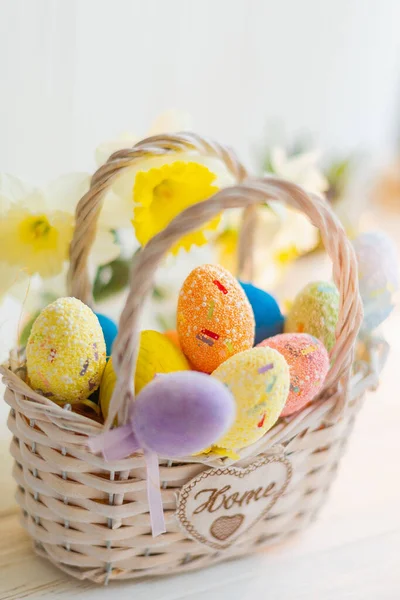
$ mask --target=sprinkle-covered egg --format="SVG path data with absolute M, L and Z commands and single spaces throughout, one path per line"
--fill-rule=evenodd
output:
M 95 312 L 98 319 L 103 332 L 104 337 L 106 345 L 106 349 L 107 357 L 111 356 L 113 342 L 117 335 L 118 329 L 116 323 L 111 319 L 105 315 Z
M 253 311 L 243 290 L 235 278 L 226 270 L 219 266 L 206 264 L 196 268 L 191 272 L 184 282 L 179 295 L 177 315 L 177 329 L 181 346 L 183 351 L 195 369 L 208 373 L 214 371 L 219 365 L 230 357 L 253 346 L 255 326 Z
M 52 400 L 71 403 L 82 401 L 94 392 L 99 386 L 106 362 L 106 350 L 104 338 L 98 319 L 89 307 L 76 298 L 60 298 L 43 309 L 33 325 L 26 348 L 27 368 L 28 376 L 31 387 Z
M 362 327 L 363 331 L 371 331 L 381 324 L 390 314 L 394 307 L 393 295 L 399 288 L 399 263 L 395 242 L 382 231 L 371 231 L 359 235 L 353 243 L 357 258 L 358 264 L 359 287 L 364 309 L 364 319 Z
M 236 418 L 234 424 L 224 436 L 215 442 L 218 452 L 235 458 L 235 451 L 245 447 L 255 442 L 260 438 L 274 425 L 282 411 L 288 396 L 290 382 L 289 367 L 283 356 L 274 349 L 266 347 L 256 347 L 232 356 L 215 370 L 211 375 L 226 385 L 232 393 L 236 403 Z
M 137 397 L 131 412 L 135 433 L 142 446 L 150 448 L 161 456 L 169 458 L 181 457 L 200 452 L 211 444 L 227 431 L 234 421 L 236 408 L 233 396 L 221 382 L 203 373 L 191 371 L 181 371 L 157 377 L 145 387 Z
M 135 390 L 136 394 L 152 380 L 156 374 L 178 371 L 190 370 L 190 366 L 183 352 L 169 339 L 164 334 L 151 330 L 141 331 L 140 339 L 140 343 L 135 376 Z M 111 357 L 106 366 L 101 383 L 100 394 L 100 403 L 103 416 L 107 418 L 109 405 L 116 382 L 116 376 Z
M 281 416 L 287 416 L 300 410 L 314 398 L 322 389 L 329 366 L 329 357 L 326 349 L 320 340 L 308 334 L 296 333 L 286 333 L 264 340 L 258 347 L 269 347 L 278 351 L 285 359 L 289 367 L 290 375 L 290 391 Z
M 284 318 L 281 312 L 278 304 L 274 297 L 265 291 L 249 283 L 239 281 L 249 301 L 253 311 L 255 319 L 255 344 L 258 344 L 267 338 L 274 336 L 283 332 Z
M 285 321 L 284 329 L 285 333 L 307 333 L 319 339 L 330 352 L 335 343 L 335 332 L 338 320 L 339 310 L 339 293 L 335 285 L 330 282 L 321 281 L 309 283 L 303 289 L 296 297 Z

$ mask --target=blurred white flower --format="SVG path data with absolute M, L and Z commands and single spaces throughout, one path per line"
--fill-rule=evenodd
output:
M 58 295 L 60 279 L 64 278 L 68 265 L 68 257 L 69 247 L 74 231 L 76 205 L 89 188 L 90 176 L 85 173 L 75 173 L 61 176 L 41 189 L 30 185 L 13 176 L 0 174 L 0 296 L 8 292 L 22 301 L 28 307 L 37 303 L 38 295 L 48 292 Z M 108 263 L 116 258 L 120 251 L 108 224 L 104 217 L 100 217 L 96 238 L 89 260 L 92 267 Z M 52 286 L 56 281 L 58 289 L 54 291 Z
M 279 202 L 271 201 L 267 206 L 258 209 L 255 236 L 254 240 L 255 252 L 254 260 L 256 280 L 272 289 L 277 285 L 285 272 L 288 265 L 300 256 L 314 249 L 319 241 L 318 231 L 309 221 L 305 215 Z M 316 164 L 320 156 L 318 151 L 301 153 L 294 156 L 288 156 L 284 148 L 274 147 L 269 156 L 270 170 L 263 175 L 277 176 L 302 186 L 306 191 L 321 194 L 328 189 L 328 183 Z M 236 257 L 239 235 L 240 211 L 234 210 L 224 221 L 225 226 L 216 241 L 217 254 L 219 262 L 236 273 L 237 263 Z
M 269 156 L 273 174 L 297 184 L 303 187 L 306 191 L 321 194 L 328 190 L 329 184 L 317 165 L 320 155 L 320 151 L 310 151 L 289 156 L 284 148 L 280 147 L 273 147 Z
M 304 214 L 278 202 L 270 202 L 269 205 L 272 210 L 269 214 L 269 219 L 278 219 L 280 225 L 272 239 L 269 248 L 275 269 L 270 269 L 274 283 L 278 282 L 287 265 L 300 256 L 311 251 L 318 245 L 319 239 L 318 231 Z M 320 155 L 318 150 L 305 152 L 289 156 L 284 148 L 275 147 L 271 150 L 270 157 L 271 173 L 264 173 L 278 176 L 301 186 L 308 192 L 322 195 L 330 187 L 328 182 L 317 165 Z
M 233 183 L 233 179 L 220 159 L 208 157 L 200 157 L 194 152 L 181 152 L 174 155 L 156 156 L 145 159 L 137 165 L 126 170 L 115 180 L 110 189 L 105 192 L 102 213 L 112 228 L 117 229 L 130 227 L 134 214 L 134 186 L 136 175 L 140 172 L 146 172 L 152 169 L 160 169 L 165 165 L 174 163 L 178 160 L 182 162 L 194 162 L 203 166 L 216 175 L 215 184 L 218 188 L 225 187 Z M 145 137 L 163 133 L 172 133 L 191 129 L 191 119 L 189 114 L 171 110 L 160 114 L 151 126 Z M 98 166 L 104 164 L 111 154 L 119 150 L 131 147 L 141 139 L 136 134 L 126 132 L 111 140 L 103 143 L 96 149 L 95 155 Z

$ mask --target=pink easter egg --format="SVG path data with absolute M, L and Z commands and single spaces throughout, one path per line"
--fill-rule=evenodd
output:
M 276 350 L 285 358 L 290 370 L 290 391 L 286 402 L 281 414 L 282 417 L 288 416 L 300 410 L 312 400 L 322 389 L 329 366 L 329 357 L 326 349 L 320 340 L 308 334 L 302 333 L 284 333 L 265 340 L 258 346 L 267 346 Z

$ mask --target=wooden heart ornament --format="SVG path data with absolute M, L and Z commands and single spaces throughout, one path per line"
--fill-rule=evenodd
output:
M 181 526 L 189 536 L 199 542 L 218 550 L 229 547 L 243 534 L 265 517 L 285 491 L 292 475 L 292 467 L 289 461 L 282 456 L 262 456 L 256 461 L 245 468 L 233 466 L 224 468 L 215 468 L 202 473 L 181 488 L 176 516 Z

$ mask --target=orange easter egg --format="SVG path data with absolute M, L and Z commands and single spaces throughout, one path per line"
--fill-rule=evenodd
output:
M 236 353 L 252 348 L 254 342 L 255 326 L 254 315 L 250 304 L 242 288 L 236 279 L 225 269 L 220 266 L 206 264 L 196 268 L 191 272 L 184 282 L 179 295 L 177 315 L 177 329 L 181 348 L 195 369 L 208 373 L 212 372 L 223 362 Z

